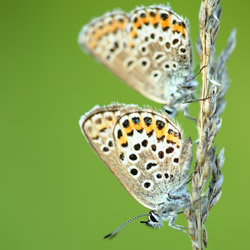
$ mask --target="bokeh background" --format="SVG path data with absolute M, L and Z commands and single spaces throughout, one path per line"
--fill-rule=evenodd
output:
M 126 103 L 147 104 L 160 109 L 160 105 L 148 100 L 127 86 L 90 57 L 84 54 L 77 45 L 77 37 L 82 25 L 110 10 L 118 8 L 128 11 L 140 5 L 159 4 L 163 1 L 102 0 L 90 1 L 83 0 L 59 1 L 52 0 L 34 1 L 2 1 L 0 12 L 1 33 L 0 48 L 1 52 L 0 69 L 1 146 L 0 169 L 0 250 L 51 250 L 114 249 L 192 249 L 188 236 L 167 226 L 160 230 L 153 230 L 142 225 L 137 221 L 128 226 L 123 232 L 111 241 L 103 241 L 102 237 L 130 218 L 148 211 L 131 197 L 97 157 L 81 134 L 78 123 L 79 117 L 97 104 L 104 105 L 116 101 Z M 250 206 L 249 193 L 250 162 L 249 157 L 249 92 L 250 88 L 249 69 L 249 13 L 250 1 L 242 3 L 228 0 L 223 2 L 223 12 L 220 32 L 217 43 L 217 52 L 222 49 L 232 28 L 237 27 L 237 47 L 228 64 L 229 75 L 232 82 L 226 98 L 227 106 L 223 116 L 223 126 L 215 141 L 219 149 L 225 146 L 226 161 L 223 170 L 225 178 L 222 198 L 216 207 L 212 209 L 206 225 L 208 233 L 208 249 L 247 249 L 249 245 Z M 179 14 L 188 17 L 190 21 L 193 46 L 198 33 L 198 15 L 200 0 L 172 0 L 171 7 Z M 192 136 L 194 141 L 197 137 L 196 125 L 180 113 L 177 117 L 187 136 Z M 198 104 L 191 105 L 191 115 L 197 116 Z M 179 224 L 186 224 L 182 214 L 178 220 Z M 195 53 L 195 66 L 200 67 Z

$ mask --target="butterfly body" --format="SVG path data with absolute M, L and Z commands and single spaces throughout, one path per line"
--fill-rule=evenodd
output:
M 194 80 L 189 80 L 193 77 L 192 68 L 192 54 L 189 33 L 189 25 L 187 20 L 174 13 L 169 7 L 162 6 L 139 7 L 128 14 L 122 11 L 114 11 L 96 19 L 84 26 L 79 36 L 79 44 L 85 51 L 93 56 L 129 85 L 145 96 L 157 102 L 168 106 L 173 109 L 179 110 L 185 107 L 183 103 L 184 99 L 193 94 L 198 82 Z
M 190 138 L 183 142 L 182 133 L 177 125 L 164 113 L 155 111 L 149 108 L 142 109 L 135 105 L 127 105 L 114 104 L 104 107 L 96 106 L 89 112 L 80 118 L 80 126 L 84 135 L 94 150 L 101 159 L 114 174 L 129 193 L 134 198 L 140 203 L 154 212 L 159 219 L 156 224 L 154 220 L 152 225 L 148 221 L 148 225 L 158 227 L 159 222 L 163 220 L 168 220 L 176 217 L 178 212 L 182 209 L 187 202 L 189 196 L 186 185 L 189 170 L 192 160 L 192 143 Z

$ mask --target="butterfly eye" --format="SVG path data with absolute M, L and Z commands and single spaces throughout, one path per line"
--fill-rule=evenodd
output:
M 145 223 L 148 226 L 154 228 L 159 228 L 163 226 L 162 220 L 161 220 L 160 216 L 155 213 L 156 212 L 151 211 L 149 214 L 148 221 L 141 221 L 141 223 Z
M 160 215 L 158 215 L 152 211 L 151 210 L 149 217 L 149 222 L 157 223 L 161 221 L 160 217 L 158 216 Z
M 150 218 L 151 221 L 157 223 L 158 222 L 156 218 L 156 216 L 155 218 L 153 214 L 151 214 L 149 218 Z

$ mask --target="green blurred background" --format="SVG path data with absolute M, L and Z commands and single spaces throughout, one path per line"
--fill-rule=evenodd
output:
M 137 221 L 131 224 L 116 239 L 103 241 L 102 237 L 130 218 L 148 211 L 131 197 L 97 157 L 81 134 L 78 123 L 79 117 L 97 104 L 104 105 L 116 101 L 127 103 L 147 104 L 159 108 L 161 106 L 148 100 L 123 83 L 90 57 L 84 54 L 77 45 L 77 37 L 81 27 L 93 18 L 118 7 L 126 11 L 130 11 L 137 6 L 163 3 L 159 1 L 104 0 L 100 1 L 73 0 L 69 1 L 24 1 L 2 1 L 0 13 L 1 26 L 0 95 L 1 109 L 0 228 L 0 250 L 68 250 L 91 249 L 192 249 L 188 236 L 166 226 L 160 230 L 153 230 L 142 225 Z M 223 116 L 223 126 L 215 141 L 219 149 L 225 146 L 226 161 L 223 170 L 225 177 L 222 198 L 216 207 L 212 209 L 206 225 L 208 233 L 208 249 L 247 249 L 249 245 L 250 206 L 248 185 L 250 172 L 249 155 L 249 92 L 250 88 L 249 75 L 249 42 L 248 21 L 250 2 L 245 1 L 238 7 L 233 0 L 224 1 L 221 28 L 217 44 L 217 52 L 222 49 L 232 28 L 237 27 L 237 47 L 228 64 L 229 75 L 232 82 L 226 98 L 227 106 Z M 193 45 L 198 33 L 198 15 L 200 0 L 172 0 L 171 7 L 179 14 L 188 17 L 190 21 Z M 185 135 L 197 139 L 196 124 L 179 114 L 177 118 L 185 131 Z M 198 104 L 191 105 L 191 115 L 197 116 Z M 178 223 L 184 224 L 183 215 L 179 215 Z M 194 65 L 198 66 L 197 55 Z

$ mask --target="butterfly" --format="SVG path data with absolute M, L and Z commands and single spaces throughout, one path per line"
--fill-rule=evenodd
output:
M 137 8 L 128 14 L 122 11 L 113 11 L 93 20 L 88 24 L 83 27 L 79 35 L 79 44 L 84 51 L 92 55 L 95 59 L 103 64 L 126 83 L 148 98 L 156 102 L 163 104 L 166 111 L 174 116 L 178 110 L 185 108 L 187 104 L 183 104 L 184 100 L 193 95 L 197 85 L 192 72 L 192 53 L 189 32 L 189 25 L 188 20 L 184 19 L 171 10 L 169 7 L 158 5 L 147 7 L 141 7 Z
M 135 105 L 112 104 L 104 107 L 95 106 L 92 110 L 82 116 L 79 122 L 81 130 L 89 143 L 100 158 L 118 179 L 132 197 L 145 207 L 151 210 L 148 215 L 148 221 L 144 222 L 151 227 L 158 228 L 163 226 L 163 221 L 169 221 L 169 226 L 182 231 L 181 226 L 175 224 L 174 222 L 178 214 L 189 202 L 189 195 L 187 187 L 187 180 L 189 176 L 189 171 L 192 161 L 192 142 L 190 138 L 183 142 L 181 129 L 164 113 L 148 108 L 140 108 Z M 107 237 L 117 234 L 116 230 Z

